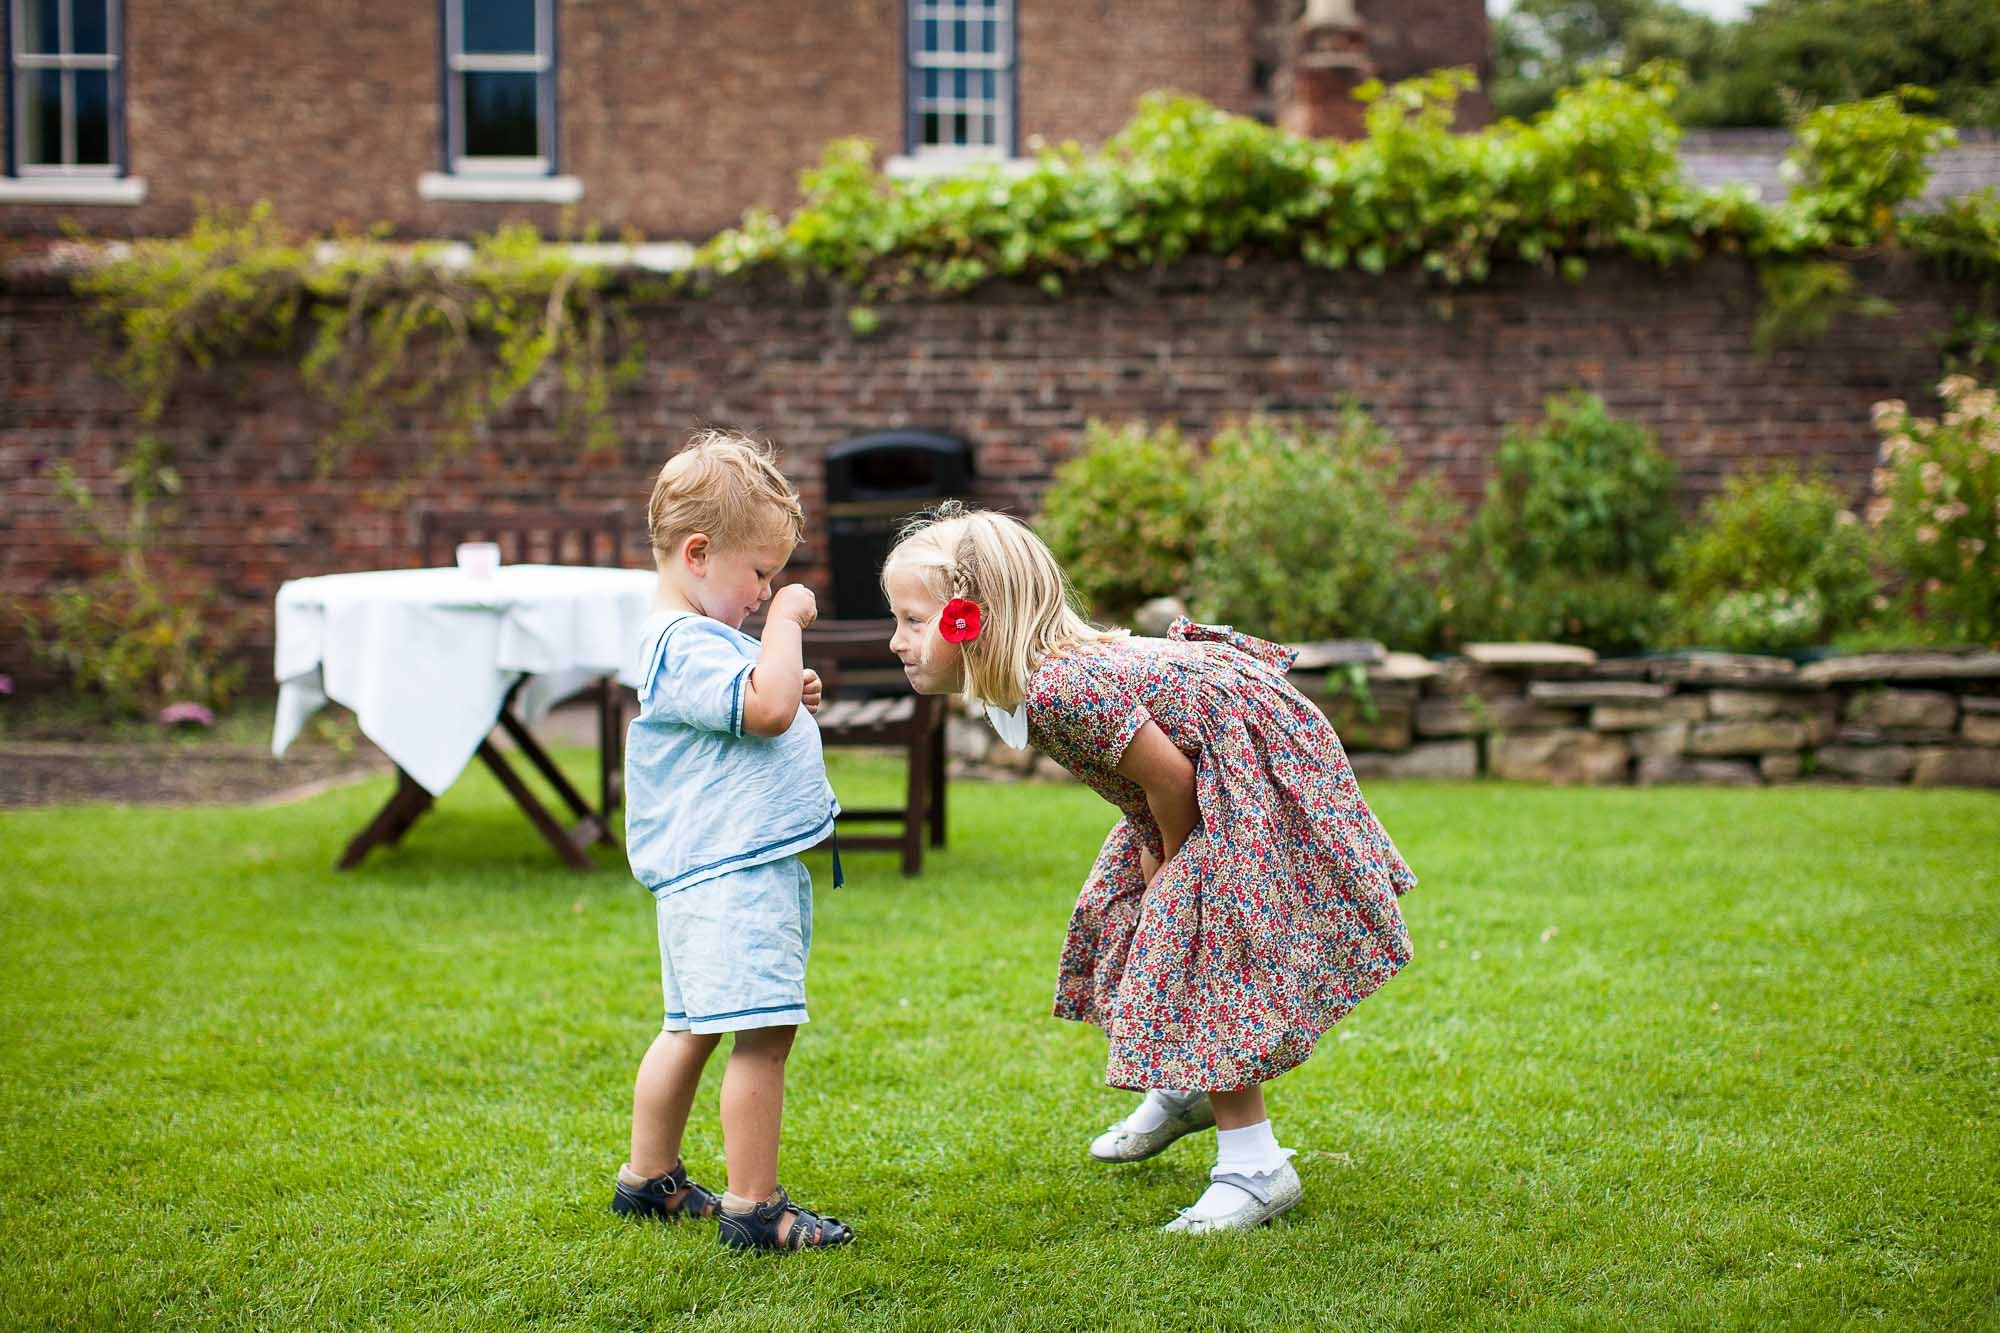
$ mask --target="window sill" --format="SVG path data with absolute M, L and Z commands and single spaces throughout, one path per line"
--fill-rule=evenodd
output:
M 582 181 L 575 176 L 549 176 L 527 177 L 462 175 L 428 172 L 421 175 L 418 182 L 418 195 L 425 200 L 479 202 L 540 202 L 566 204 L 580 200 L 583 194 Z
M 965 153 L 926 153 L 891 157 L 884 164 L 884 174 L 897 179 L 920 179 L 969 175 L 992 169 L 1007 177 L 1019 177 L 1031 172 L 1038 164 L 1036 159 Z
M 145 179 L 135 177 L 71 177 L 53 176 L 0 177 L 0 204 L 39 204 L 133 206 L 143 203 L 147 190 Z

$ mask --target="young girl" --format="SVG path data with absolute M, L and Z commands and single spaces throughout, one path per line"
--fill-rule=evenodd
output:
M 1137 1109 L 1090 1146 L 1098 1160 L 1136 1161 L 1213 1122 L 1219 1146 L 1208 1189 L 1165 1228 L 1178 1233 L 1241 1229 L 1267 1222 L 1299 1201 L 1301 1182 L 1266 1118 L 1262 1085 L 1304 1061 L 1321 1035 L 1411 959 L 1411 944 L 1396 901 L 1416 880 L 1361 796 L 1334 729 L 1284 677 L 1293 657 L 1286 649 L 1229 630 L 1177 621 L 1162 640 L 1094 628 L 1073 611 L 1069 584 L 1051 553 L 1026 525 L 1003 515 L 948 506 L 905 532 L 885 564 L 883 582 L 898 624 L 892 643 L 915 691 L 934 695 L 962 691 L 983 704 L 1004 738 L 1050 755 L 1122 811 L 1079 895 L 1060 963 L 1054 1013 L 1102 1026 L 1109 1040 L 1108 1084 L 1148 1093 Z

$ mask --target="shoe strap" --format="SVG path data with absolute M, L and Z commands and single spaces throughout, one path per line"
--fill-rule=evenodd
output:
M 1272 1193 L 1269 1185 L 1259 1183 L 1259 1178 L 1240 1173 L 1232 1172 L 1225 1173 L 1218 1170 L 1211 1170 L 1210 1177 L 1212 1182 L 1231 1186 L 1240 1190 L 1262 1205 L 1270 1204 Z

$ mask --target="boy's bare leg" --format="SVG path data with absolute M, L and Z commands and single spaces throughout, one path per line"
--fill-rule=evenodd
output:
M 664 1031 L 657 1036 L 644 1056 L 635 1082 L 630 1167 L 648 1180 L 669 1172 L 680 1159 L 684 1132 L 705 1063 L 718 1043 L 719 1035 Z
M 727 1063 L 722 1087 L 720 1112 L 730 1195 L 758 1203 L 766 1201 L 778 1189 L 778 1161 L 786 1063 L 797 1028 L 788 1025 L 737 1031 Z M 790 1228 L 781 1225 L 779 1239 Z
M 1261 1085 L 1246 1089 L 1231 1091 L 1210 1091 L 1209 1097 L 1218 1131 L 1244 1128 L 1266 1120 L 1267 1116 Z

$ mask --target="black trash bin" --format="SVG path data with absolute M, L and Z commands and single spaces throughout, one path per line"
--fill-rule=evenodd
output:
M 847 440 L 829 449 L 825 456 L 825 501 L 833 618 L 866 620 L 890 615 L 879 584 L 881 568 L 904 521 L 943 499 L 965 495 L 973 478 L 972 447 L 967 441 L 935 431 L 901 428 L 878 431 Z

